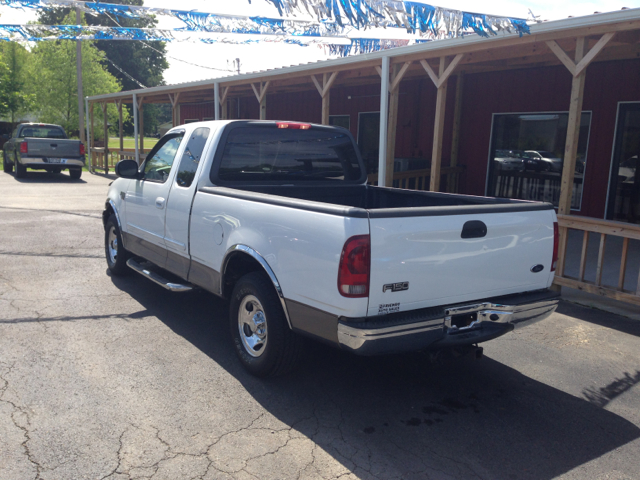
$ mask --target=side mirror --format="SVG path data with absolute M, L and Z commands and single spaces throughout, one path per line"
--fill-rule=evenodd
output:
M 138 179 L 138 165 L 136 161 L 128 159 L 122 160 L 117 163 L 115 169 L 116 174 L 120 177 L 132 179 Z

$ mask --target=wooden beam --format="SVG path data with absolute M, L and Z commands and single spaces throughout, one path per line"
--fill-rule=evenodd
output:
M 396 135 L 398 114 L 399 94 L 399 88 L 393 89 L 389 86 L 389 101 L 388 112 L 387 135 L 386 153 L 385 186 L 393 186 L 395 153 Z M 399 65 L 393 65 L 391 68 L 391 74 L 392 84 L 400 75 L 401 69 Z
M 108 174 L 109 168 L 109 160 L 108 162 L 109 149 L 108 145 L 109 141 L 108 120 L 108 106 L 106 102 L 101 104 L 103 112 L 103 130 L 104 140 L 103 163 L 103 167 L 106 175 Z
M 392 92 L 397 89 L 407 70 L 411 64 L 411 62 L 405 62 L 402 66 L 397 73 L 394 74 L 394 77 L 390 86 L 390 92 Z M 394 72 L 396 71 L 395 68 L 395 64 L 394 67 Z
M 328 73 L 323 74 L 324 84 L 324 86 L 322 96 L 326 96 L 329 92 L 339 73 L 337 71 L 330 74 Z
M 437 76 L 431 67 L 426 60 L 419 61 L 437 88 L 439 88 L 446 83 L 449 77 L 454 70 L 457 65 L 458 65 L 464 56 L 461 54 L 457 54 L 445 70 L 441 70 Z M 440 64 L 442 67 L 442 59 L 447 57 L 440 57 Z
M 139 102 L 138 116 L 139 124 L 139 137 L 140 153 L 143 154 L 144 148 L 144 110 L 143 103 Z M 178 122 L 179 124 L 179 120 L 178 118 Z
M 558 208 L 558 214 L 570 214 L 571 208 L 571 203 L 579 136 L 584 93 L 585 77 L 584 70 L 581 75 L 573 76 L 572 83 L 566 140 L 563 163 L 560 198 Z M 578 64 L 584 56 L 586 44 L 586 39 L 582 37 L 577 39 L 575 57 L 575 63 Z
M 95 133 L 94 110 L 94 105 L 92 102 L 89 106 L 90 120 L 90 148 L 95 148 L 95 144 L 94 137 L 95 139 L 94 131 Z M 89 153 L 89 159 L 91 166 L 91 171 L 94 172 L 93 152 L 91 150 Z
M 615 33 L 605 33 L 600 39 L 583 58 L 580 62 L 577 63 L 574 76 L 580 75 L 584 70 L 602 50 L 610 40 L 614 37 Z
M 620 266 L 618 286 L 618 290 L 624 290 L 624 285 L 626 273 L 626 268 L 628 253 L 629 239 L 624 237 L 623 242 Z
M 315 75 L 311 75 L 311 78 L 319 93 L 322 98 L 323 95 L 323 88 L 320 84 Z
M 464 77 L 463 73 L 459 73 L 457 77 L 456 86 L 456 92 L 454 108 L 454 112 L 451 153 L 450 167 L 456 167 L 458 162 L 459 149 L 461 125 L 461 118 L 462 114 Z M 458 173 L 448 174 L 447 181 L 447 191 L 450 193 L 457 193 L 458 183 L 457 181 L 458 177 Z
M 226 103 L 226 102 L 230 87 L 225 87 L 224 86 L 222 95 L 220 99 L 220 103 L 221 105 Z
M 575 77 L 575 63 L 558 44 L 555 40 L 551 40 L 546 42 L 548 46 L 556 56 L 565 66 L 570 72 Z
M 446 65 L 446 57 L 440 57 L 438 81 L 434 82 L 437 87 L 437 91 L 436 108 L 434 130 L 431 165 L 430 191 L 439 191 L 441 170 L 443 136 L 444 132 L 444 125 L 446 106 L 447 82 L 448 76 L 453 70 Z M 457 61 L 456 64 L 460 61 L 461 56 L 456 56 Z
M 556 276 L 554 278 L 554 284 L 568 287 L 599 295 L 604 297 L 611 298 L 640 306 L 640 286 L 638 287 L 638 291 L 635 295 L 631 293 L 621 292 L 614 289 L 583 282 L 573 279 Z
M 117 104 L 119 119 L 119 140 L 120 150 L 121 152 L 124 148 L 123 127 L 123 119 L 122 102 L 121 100 L 116 103 Z
M 421 64 L 428 75 L 436 86 L 436 88 L 438 87 L 438 83 L 439 79 L 438 75 L 436 74 L 426 60 L 420 60 L 420 64 Z

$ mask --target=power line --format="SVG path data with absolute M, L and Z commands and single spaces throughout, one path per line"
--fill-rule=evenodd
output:
M 142 88 L 148 88 L 132 76 L 117 65 L 110 59 L 105 55 L 105 59 L 114 67 L 124 75 L 132 81 L 139 85 Z
M 228 72 L 234 72 L 234 70 L 224 69 L 220 69 L 218 68 L 205 66 L 186 61 L 185 60 L 170 56 L 163 52 L 155 48 L 141 40 L 140 39 L 140 43 L 144 46 L 153 50 L 171 59 L 185 63 L 189 65 L 212 70 Z M 106 16 L 108 16 L 114 23 L 120 27 L 122 27 L 108 12 L 104 12 Z

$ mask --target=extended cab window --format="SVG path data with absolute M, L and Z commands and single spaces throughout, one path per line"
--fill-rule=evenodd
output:
M 345 131 L 333 128 L 313 127 L 308 129 L 286 128 L 278 128 L 275 123 L 261 125 L 244 125 L 231 129 L 227 135 L 217 176 L 220 182 L 263 181 L 267 182 L 298 181 L 363 181 L 359 160 L 351 136 Z
M 188 142 L 181 159 L 176 177 L 176 181 L 177 185 L 187 188 L 191 186 L 197 170 L 203 151 L 204 147 L 209 135 L 210 129 L 205 127 L 201 127 L 194 130 L 190 136 Z
M 160 141 L 149 154 L 146 159 L 144 169 L 144 180 L 154 181 L 164 183 L 169 176 L 177 152 L 184 135 L 184 133 L 175 133 L 167 136 Z

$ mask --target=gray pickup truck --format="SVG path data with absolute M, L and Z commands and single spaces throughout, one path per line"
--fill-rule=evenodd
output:
M 11 137 L 3 146 L 3 170 L 7 173 L 15 172 L 15 178 L 22 178 L 26 176 L 27 168 L 43 170 L 53 173 L 58 173 L 67 168 L 72 179 L 80 179 L 82 172 L 82 168 L 85 163 L 85 147 L 81 141 L 68 139 L 64 130 L 61 126 L 48 124 L 24 123 L 17 126 Z

